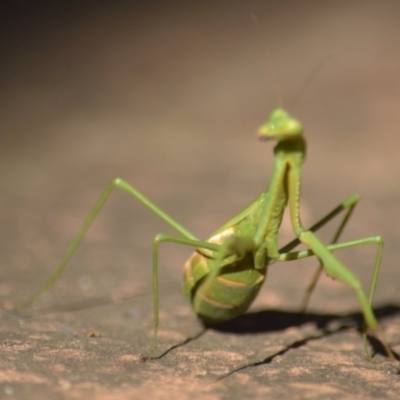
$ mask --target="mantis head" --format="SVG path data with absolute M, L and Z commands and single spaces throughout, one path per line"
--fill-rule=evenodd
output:
M 258 132 L 259 136 L 262 140 L 274 139 L 278 141 L 284 141 L 289 139 L 293 139 L 301 136 L 303 132 L 303 128 L 300 122 L 299 122 L 288 114 L 287 112 L 280 108 L 278 108 L 272 111 L 266 123 L 261 126 Z

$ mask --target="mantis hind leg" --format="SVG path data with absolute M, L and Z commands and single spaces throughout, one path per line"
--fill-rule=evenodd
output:
M 79 231 L 56 268 L 45 284 L 24 303 L 16 308 L 19 310 L 27 308 L 42 294 L 53 285 L 55 284 L 72 256 L 105 203 L 115 188 L 117 188 L 126 192 L 144 205 L 156 214 L 170 226 L 180 233 L 184 238 L 196 241 L 197 240 L 196 236 L 191 233 L 161 209 L 135 188 L 127 182 L 120 178 L 116 178 L 111 181 L 98 200 L 90 212 Z

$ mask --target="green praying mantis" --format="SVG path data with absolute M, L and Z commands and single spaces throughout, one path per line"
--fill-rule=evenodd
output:
M 123 190 L 151 210 L 177 232 L 177 236 L 159 234 L 154 237 L 152 271 L 153 275 L 154 327 L 152 345 L 149 358 L 154 357 L 157 347 L 157 337 L 159 322 L 159 291 L 158 287 L 159 245 L 166 242 L 190 246 L 196 249 L 184 266 L 183 291 L 200 320 L 207 324 L 227 321 L 244 313 L 255 299 L 266 277 L 268 267 L 278 261 L 290 261 L 315 256 L 319 259 L 320 265 L 307 291 L 306 304 L 322 271 L 331 277 L 346 284 L 353 289 L 359 301 L 365 322 L 364 347 L 368 357 L 366 334 L 367 328 L 381 340 L 389 359 L 396 360 L 378 323 L 371 306 L 377 282 L 383 249 L 383 239 L 378 235 L 340 243 L 339 238 L 360 197 L 356 194 L 349 197 L 308 230 L 302 225 L 300 214 L 301 177 L 306 150 L 302 124 L 284 110 L 279 108 L 272 111 L 267 121 L 259 130 L 259 139 L 276 141 L 272 175 L 266 191 L 262 193 L 246 208 L 223 225 L 206 241 L 201 240 L 176 221 L 125 180 L 118 178 L 111 181 L 89 214 L 58 266 L 44 286 L 21 307 L 27 307 L 55 283 L 106 201 L 115 188 Z M 368 244 L 377 245 L 377 252 L 369 297 L 365 295 L 359 280 L 333 253 L 338 250 Z M 326 246 L 314 233 L 341 212 L 345 214 L 331 243 Z M 288 206 L 295 240 L 278 250 L 278 235 L 284 212 Z M 293 251 L 301 242 L 306 246 L 307 250 Z

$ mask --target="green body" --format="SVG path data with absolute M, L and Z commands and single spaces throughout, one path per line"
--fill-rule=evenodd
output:
M 244 210 L 216 231 L 208 241 L 202 241 L 157 206 L 133 186 L 119 178 L 114 179 L 105 190 L 95 205 L 55 271 L 45 285 L 21 307 L 27 307 L 49 287 L 55 283 L 89 228 L 111 193 L 116 188 L 125 191 L 156 214 L 178 233 L 178 237 L 159 233 L 153 240 L 154 335 L 150 357 L 156 352 L 159 318 L 158 273 L 159 260 L 158 256 L 159 244 L 166 242 L 194 247 L 195 251 L 184 266 L 184 293 L 191 303 L 196 314 L 206 323 L 214 323 L 229 320 L 245 312 L 257 295 L 265 279 L 268 267 L 277 261 L 291 261 L 315 255 L 320 261 L 320 265 L 306 293 L 303 310 L 306 305 L 322 271 L 353 289 L 358 298 L 365 320 L 365 325 L 380 338 L 390 359 L 394 357 L 384 338 L 371 307 L 380 267 L 383 245 L 381 236 L 373 236 L 346 242 L 338 243 L 339 238 L 359 199 L 358 195 L 352 195 L 309 229 L 303 227 L 300 217 L 300 195 L 302 167 L 305 159 L 305 145 L 302 125 L 282 109 L 276 109 L 270 115 L 269 119 L 259 130 L 260 139 L 275 140 L 273 171 L 266 191 Z M 367 298 L 357 277 L 342 263 L 332 253 L 344 248 L 368 244 L 377 245 L 377 253 L 369 296 Z M 344 217 L 330 244 L 325 244 L 313 233 L 343 211 Z M 283 214 L 288 207 L 295 240 L 278 250 L 278 236 Z M 304 244 L 308 250 L 291 251 L 300 243 Z M 366 334 L 364 334 L 364 343 L 366 348 Z
M 183 288 L 185 296 L 191 301 L 195 313 L 206 323 L 217 323 L 237 317 L 246 311 L 257 295 L 265 279 L 269 262 L 279 259 L 278 242 L 278 234 L 284 212 L 289 200 L 289 180 L 288 175 L 293 166 L 301 167 L 305 157 L 305 144 L 302 135 L 302 126 L 284 111 L 277 108 L 271 115 L 268 121 L 260 130 L 261 138 L 269 136 L 278 140 L 278 144 L 274 147 L 274 164 L 273 173 L 267 190 L 244 210 L 221 227 L 207 242 L 216 243 L 221 245 L 230 237 L 236 238 L 234 247 L 238 246 L 244 237 L 248 239 L 242 255 L 227 251 L 217 266 L 214 258 L 210 252 L 199 249 L 190 257 L 184 268 L 184 281 Z M 218 269 L 217 273 L 209 274 L 214 269 Z

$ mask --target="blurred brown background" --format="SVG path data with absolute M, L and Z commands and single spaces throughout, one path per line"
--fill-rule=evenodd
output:
M 37 2 L 17 1 L 0 6 L 0 294 L 4 303 L 19 304 L 46 280 L 109 180 L 119 175 L 133 184 L 189 229 L 204 238 L 264 190 L 271 170 L 272 145 L 258 142 L 254 134 L 271 109 L 279 105 L 278 86 L 285 106 L 304 123 L 309 155 L 304 170 L 302 207 L 304 222 L 310 224 L 355 191 L 363 198 L 347 229 L 345 240 L 382 233 L 386 244 L 375 304 L 394 349 L 399 340 L 399 239 L 400 165 L 398 128 L 400 124 L 400 3 L 396 1 L 186 1 L 83 1 Z M 319 348 L 294 349 L 284 368 L 274 361 L 235 373 L 204 390 L 204 385 L 242 366 L 260 362 L 286 344 L 285 337 L 302 332 L 302 325 L 259 335 L 212 332 L 152 363 L 141 364 L 137 355 L 146 353 L 151 339 L 152 313 L 151 280 L 151 243 L 155 233 L 171 231 L 150 212 L 123 193 L 114 193 L 55 288 L 42 297 L 39 306 L 49 306 L 123 292 L 147 296 L 115 305 L 24 320 L 3 315 L 3 367 L 0 371 L 0 395 L 82 397 L 93 391 L 101 398 L 145 395 L 210 398 L 256 396 L 303 398 L 309 394 L 357 398 L 374 397 L 374 383 L 381 382 L 380 395 L 390 397 L 400 387 L 388 364 L 372 365 L 363 358 L 361 337 L 356 330 L 318 342 Z M 191 249 L 165 245 L 160 265 L 161 313 L 160 353 L 187 337 L 182 327 L 190 324 L 191 312 L 180 294 L 182 266 Z M 315 261 L 275 266 L 253 310 L 290 310 L 296 310 L 316 263 Z M 360 308 L 351 290 L 324 277 L 311 301 L 310 313 L 356 314 Z M 370 280 L 375 249 L 364 247 L 344 252 L 341 257 L 367 286 Z M 318 65 L 327 60 L 292 108 L 291 103 Z M 282 227 L 282 243 L 292 238 L 289 225 Z M 88 340 L 85 334 L 93 328 L 104 337 Z M 320 233 L 328 240 L 333 229 Z M 342 369 L 337 366 L 347 365 L 354 375 Z M 310 364 L 302 352 L 309 352 Z

